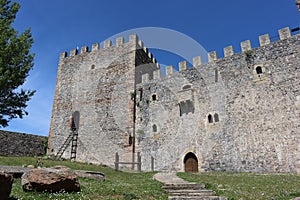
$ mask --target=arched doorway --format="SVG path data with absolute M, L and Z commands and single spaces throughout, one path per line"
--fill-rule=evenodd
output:
M 189 152 L 188 155 L 187 153 L 184 159 L 185 172 L 198 172 L 198 160 L 194 153 Z

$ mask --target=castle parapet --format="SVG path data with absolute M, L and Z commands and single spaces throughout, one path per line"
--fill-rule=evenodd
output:
M 61 52 L 60 55 L 60 59 L 66 58 L 67 56 L 67 52 Z
M 129 43 L 136 45 L 136 48 L 144 51 L 147 56 L 148 56 L 152 63 L 156 63 L 158 70 L 160 67 L 156 60 L 148 49 L 144 44 L 143 41 L 139 40 L 138 36 L 135 34 L 129 35 L 129 41 L 125 43 L 124 37 L 117 37 L 115 43 L 115 47 L 122 48 L 122 45 Z M 292 35 L 289 27 L 278 30 L 280 40 L 289 39 Z M 271 43 L 270 36 L 268 33 L 263 35 L 259 36 L 259 43 L 260 47 L 266 46 Z M 250 40 L 246 40 L 240 43 L 241 48 L 241 52 L 244 53 L 252 49 L 251 42 Z M 235 54 L 233 46 L 229 45 L 223 49 L 224 53 L 224 58 L 232 56 Z M 219 59 L 216 51 L 208 52 L 208 62 L 214 62 Z M 178 63 L 178 70 L 183 71 L 188 69 L 188 61 L 183 61 Z M 194 67 L 202 65 L 202 58 L 199 56 L 193 58 L 192 63 Z M 113 42 L 110 40 L 106 40 L 103 44 L 103 50 L 113 46 Z M 100 43 L 92 44 L 91 52 L 93 52 L 101 50 Z M 174 66 L 170 66 L 166 68 L 166 75 L 170 75 L 174 73 Z M 89 46 L 85 46 L 80 49 L 80 54 L 83 54 L 89 52 Z M 69 57 L 72 57 L 78 55 L 78 48 L 77 48 L 70 51 Z M 60 60 L 67 58 L 69 56 L 65 51 L 60 54 Z M 161 71 L 158 76 L 152 75 L 157 78 L 161 77 Z M 154 72 L 157 73 L 159 72 Z
M 247 41 L 244 41 L 240 43 L 242 52 L 244 52 L 248 51 L 252 49 L 251 45 L 251 41 L 249 40 L 245 40 Z
M 217 54 L 217 52 L 215 51 L 211 52 L 209 52 L 208 55 L 208 62 L 213 62 L 217 60 L 218 59 Z
M 100 44 L 98 43 L 94 44 L 92 46 L 92 52 L 95 51 L 99 50 L 100 48 Z
M 174 74 L 174 66 L 170 65 L 172 66 L 167 66 L 166 69 L 166 74 L 167 76 L 170 75 Z
M 124 37 L 118 37 L 116 40 L 116 46 L 118 47 L 124 44 Z
M 202 60 L 201 56 L 196 56 L 198 57 L 194 57 L 193 60 L 193 65 L 194 67 L 198 66 L 202 64 Z
M 104 42 L 104 48 L 107 48 L 112 46 L 112 41 L 111 40 L 107 40 L 105 41 Z
M 129 36 L 129 40 L 130 42 L 134 42 L 134 43 L 138 44 L 138 39 L 139 41 L 137 34 L 133 34 Z
M 173 65 L 169 66 L 167 66 L 166 69 L 165 73 L 162 72 L 159 70 L 153 72 L 153 79 L 156 80 L 162 78 L 163 78 L 163 74 L 167 75 L 165 76 L 170 76 L 176 73 L 175 69 Z M 287 39 L 291 37 L 291 33 L 290 28 L 286 27 L 279 30 L 278 31 L 280 40 L 282 40 Z M 242 53 L 246 53 L 248 51 L 252 50 L 251 40 L 245 40 L 240 43 L 241 51 Z M 270 37 L 268 33 L 263 35 L 259 36 L 259 42 L 261 47 L 265 46 L 271 43 Z M 226 58 L 234 55 L 235 54 L 234 49 L 232 45 L 228 46 L 223 49 L 224 53 L 224 58 Z M 148 55 L 157 66 L 158 69 L 160 69 L 159 65 L 153 57 L 153 56 L 144 45 L 142 41 L 139 41 L 138 44 Z M 217 53 L 216 51 L 212 51 L 207 54 L 208 56 L 208 62 L 214 62 L 222 58 L 218 58 Z M 194 67 L 201 67 L 202 63 L 202 58 L 201 56 L 197 56 L 192 59 L 193 68 Z M 188 63 L 186 60 L 178 63 L 178 70 L 179 72 L 190 69 L 188 67 Z M 144 82 L 150 81 L 149 80 L 149 74 L 147 79 L 147 77 L 144 78 Z
M 280 40 L 283 40 L 291 37 L 291 33 L 289 27 L 285 27 L 287 28 L 280 29 L 278 32 L 279 34 Z
M 85 53 L 89 51 L 88 46 L 85 46 L 81 48 L 81 53 Z
M 155 70 L 157 71 L 153 71 L 153 79 L 156 80 L 161 78 L 161 70 Z
M 269 34 L 265 34 L 260 36 L 259 37 L 259 42 L 261 47 L 265 46 L 269 44 L 270 44 L 270 38 Z
M 183 62 L 179 62 L 179 71 L 187 70 L 188 69 L 188 65 L 187 61 L 181 61 Z
M 224 50 L 224 57 L 228 57 L 234 55 L 234 51 L 233 46 L 227 46 L 229 47 L 225 47 Z
M 139 40 L 137 35 L 135 34 L 133 34 L 129 36 L 129 41 L 127 42 L 125 42 L 124 37 L 120 37 L 116 38 L 114 46 L 113 43 L 111 40 L 107 40 L 103 42 L 103 48 L 101 48 L 100 43 L 92 44 L 91 52 L 88 46 L 85 46 L 81 48 L 80 53 L 81 54 L 98 51 L 102 49 L 105 49 L 112 47 L 121 47 L 125 44 L 131 43 L 131 44 L 135 45 L 135 48 L 139 49 L 143 49 L 143 50 L 148 56 L 153 63 L 157 63 L 157 61 L 144 45 L 142 41 Z M 71 57 L 75 56 L 79 54 L 79 49 L 77 46 L 77 48 L 70 51 L 69 57 Z M 60 60 L 64 59 L 68 57 L 68 55 L 66 52 L 62 52 L 61 54 L 60 52 Z M 158 63 L 157 66 L 159 67 Z
M 75 49 L 70 51 L 70 56 L 74 56 L 78 54 L 78 49 Z

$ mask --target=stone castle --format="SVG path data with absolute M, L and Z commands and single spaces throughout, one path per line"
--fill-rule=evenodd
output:
M 216 52 L 208 52 L 208 63 L 201 63 L 201 57 L 194 57 L 192 66 L 186 61 L 180 62 L 177 73 L 173 66 L 166 67 L 165 77 L 152 55 L 135 34 L 131 36 L 125 43 L 124 38 L 117 38 L 114 45 L 109 41 L 105 41 L 101 49 L 99 44 L 93 44 L 90 52 L 87 46 L 82 48 L 80 54 L 76 49 L 71 51 L 69 56 L 65 52 L 60 55 L 49 137 L 48 154 L 77 161 L 114 166 L 116 152 L 120 157 L 120 161 L 131 163 L 141 160 L 143 171 L 153 170 L 200 171 L 238 171 L 261 172 L 286 172 L 299 173 L 300 167 L 300 34 L 291 35 L 289 27 L 279 30 L 279 40 L 271 42 L 268 34 L 259 37 L 260 47 L 252 49 L 250 40 L 241 43 L 242 52 L 235 54 L 232 46 L 224 48 L 224 58 L 218 58 Z

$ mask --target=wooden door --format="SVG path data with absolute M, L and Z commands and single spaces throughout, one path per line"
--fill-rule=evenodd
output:
M 185 167 L 185 172 L 198 172 L 198 161 L 196 156 L 194 156 L 196 155 L 192 153 L 188 153 L 185 157 L 184 161 Z

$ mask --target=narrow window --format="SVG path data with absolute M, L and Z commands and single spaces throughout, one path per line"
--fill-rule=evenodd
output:
M 152 127 L 153 132 L 157 132 L 157 127 L 155 123 Z
M 219 122 L 219 117 L 217 113 L 215 113 L 214 116 L 214 120 L 215 122 Z
M 259 75 L 263 73 L 262 68 L 263 67 L 257 66 L 256 69 L 256 73 Z
M 209 114 L 208 117 L 208 121 L 209 123 L 213 123 L 213 118 L 211 114 Z
M 141 89 L 140 88 L 139 93 L 140 101 L 142 101 L 143 95 L 143 90 Z
M 215 69 L 215 82 L 218 82 L 218 69 Z
M 156 101 L 157 99 L 157 98 L 156 94 L 153 94 L 152 97 L 152 101 Z
M 181 102 L 177 105 L 179 106 L 180 116 L 182 116 L 182 111 Z
M 128 139 L 130 140 L 128 142 L 130 147 L 132 144 L 133 138 L 130 134 L 129 137 Z

